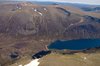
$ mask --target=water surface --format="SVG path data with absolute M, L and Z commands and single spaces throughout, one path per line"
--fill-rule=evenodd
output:
M 100 39 L 80 39 L 78 40 L 72 40 L 66 41 L 68 40 L 64 41 L 58 40 L 52 43 L 48 46 L 48 49 L 56 49 L 61 50 L 65 49 L 74 50 L 81 50 L 91 48 L 100 47 Z

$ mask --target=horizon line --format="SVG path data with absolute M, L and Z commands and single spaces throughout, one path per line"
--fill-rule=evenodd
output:
M 96 4 L 88 3 L 76 2 L 71 2 L 61 1 L 63 2 L 59 1 L 18 1 L 20 0 L 16 1 L 15 2 L 49 2 L 62 3 L 69 3 L 74 4 L 78 4 L 91 5 L 100 5 L 100 4 Z M 0 1 L 1 2 L 13 2 L 15 1 Z

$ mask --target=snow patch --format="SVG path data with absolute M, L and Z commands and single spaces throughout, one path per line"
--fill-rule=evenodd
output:
M 32 60 L 29 64 L 23 65 L 18 65 L 21 66 L 37 66 L 41 63 L 37 61 L 39 61 L 39 59 L 34 59 L 36 60 Z
M 23 65 L 18 65 L 21 66 Z
M 44 10 L 47 10 L 45 7 Z
M 41 12 L 37 12 L 42 16 L 43 14 Z
M 84 57 L 84 61 L 85 60 L 88 58 Z
M 88 58 L 85 57 L 81 57 L 85 60 Z
M 36 8 L 32 8 L 33 11 L 37 12 L 37 9 Z
M 18 9 L 22 9 L 22 8 L 17 6 L 16 8 Z
M 35 12 L 37 12 L 37 9 L 34 9 Z
M 32 60 L 29 64 L 23 65 L 25 66 L 37 66 L 41 63 L 39 61 L 38 63 L 39 59 L 34 59 L 36 60 Z

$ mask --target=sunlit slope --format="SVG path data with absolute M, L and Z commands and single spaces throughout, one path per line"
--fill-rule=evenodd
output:
M 79 65 L 84 66 L 99 66 L 100 64 L 99 62 L 100 60 L 98 57 L 100 57 L 100 54 L 99 53 L 95 54 L 94 53 L 88 54 L 80 53 L 76 53 L 78 54 L 71 55 L 67 55 L 55 54 L 51 54 L 46 56 L 41 59 L 40 60 L 40 65 L 38 66 L 81 66 Z

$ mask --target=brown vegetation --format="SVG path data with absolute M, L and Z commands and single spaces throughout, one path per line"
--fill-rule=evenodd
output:
M 65 6 L 55 5 L 51 6 L 53 5 L 48 6 L 38 5 L 23 3 L 24 4 L 18 3 L 20 4 L 4 4 L 0 5 L 0 64 L 7 66 L 6 64 L 13 60 L 12 58 L 11 60 L 10 54 L 13 52 L 18 52 L 20 58 L 23 56 L 28 55 L 32 55 L 32 54 L 42 50 L 45 50 L 45 45 L 47 45 L 51 42 L 58 39 L 71 39 L 88 38 L 100 38 L 100 14 L 87 12 L 84 12 L 76 8 Z

